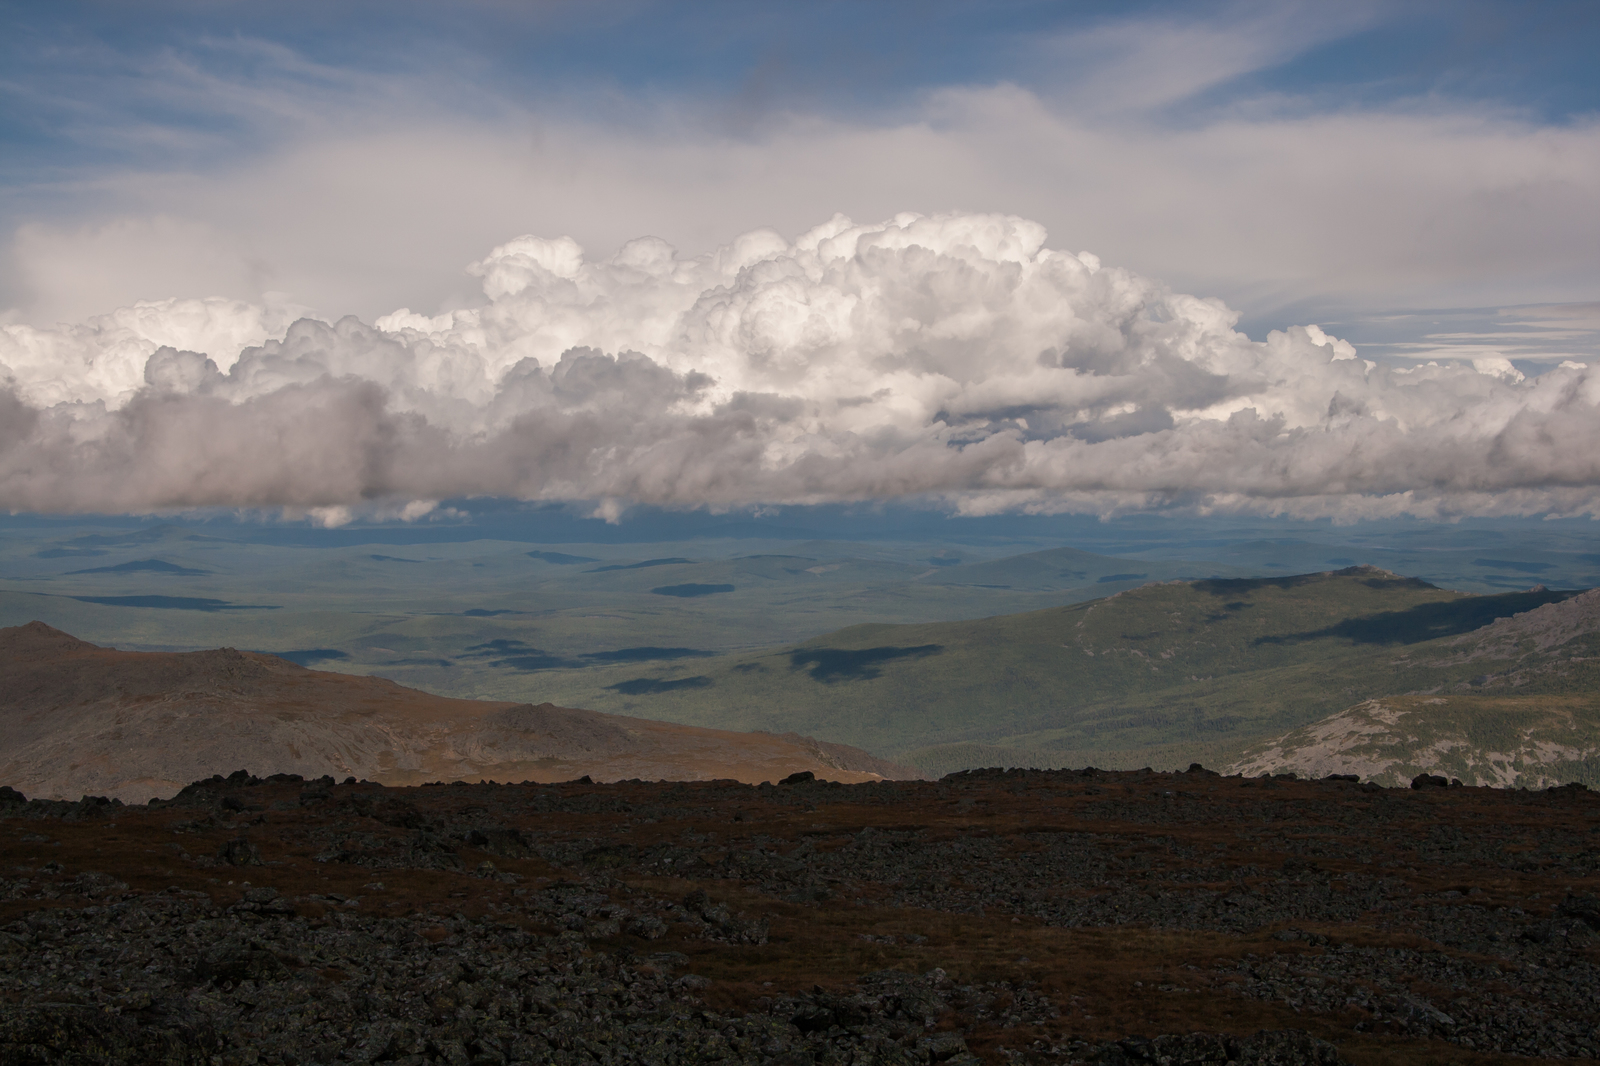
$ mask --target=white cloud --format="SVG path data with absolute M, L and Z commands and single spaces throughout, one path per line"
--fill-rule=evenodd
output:
M 281 303 L 267 307 L 222 298 L 141 301 L 71 326 L 42 330 L 20 325 L 0 325 L 0 363 L 7 367 L 22 400 L 44 406 L 90 398 L 119 405 L 145 386 L 151 375 L 198 374 L 190 359 L 157 360 L 153 370 L 149 360 L 158 348 L 217 353 L 213 361 L 224 369 L 230 368 L 241 349 L 279 334 L 303 309 Z
M 632 240 L 611 256 L 590 256 L 571 238 L 516 238 L 471 266 L 486 295 L 478 307 L 428 316 L 401 309 L 368 325 L 355 318 L 282 324 L 282 312 L 228 300 L 150 302 L 54 331 L 13 324 L 0 331 L 0 506 L 27 511 L 134 511 L 205 506 L 280 507 L 335 526 L 366 510 L 420 519 L 434 500 L 479 495 L 602 501 L 596 513 L 615 516 L 624 502 L 717 507 L 934 495 L 969 513 L 1181 507 L 1363 517 L 1384 514 L 1596 513 L 1600 490 L 1600 376 L 1575 363 L 1526 380 L 1500 357 L 1380 367 L 1314 326 L 1274 333 L 1260 344 L 1234 331 L 1237 315 L 1220 302 L 1179 294 L 1132 272 L 1048 247 L 1044 226 L 1011 215 L 904 215 L 864 226 L 838 216 L 790 241 L 758 229 L 703 255 L 684 257 L 658 238 Z

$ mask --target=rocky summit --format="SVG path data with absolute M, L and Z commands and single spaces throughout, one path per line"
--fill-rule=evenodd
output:
M 1465 787 L 1427 776 L 1400 790 L 1340 778 L 1224 777 L 1196 766 L 1188 772 L 970 771 L 935 781 L 826 782 L 802 771 L 779 783 L 621 781 L 388 787 L 354 778 L 218 775 L 148 804 L 34 799 L 0 788 L 0 1061 L 10 1066 L 57 1064 L 659 1064 L 1251 1064 L 1520 1063 L 1600 1057 L 1600 799 L 1580 786 L 1535 791 Z

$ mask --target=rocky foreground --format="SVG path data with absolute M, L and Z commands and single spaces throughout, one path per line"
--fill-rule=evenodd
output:
M 1089 1063 L 1482 1063 L 1600 1057 L 1600 798 L 1578 787 L 1532 792 L 1454 787 L 1387 790 L 1346 780 L 1224 777 L 1196 768 L 1187 773 L 983 771 L 927 782 L 738 784 L 646 782 L 388 787 L 350 780 L 217 776 L 147 805 L 32 800 L 0 789 L 0 1063 L 23 1064 L 644 1063 L 858 1064 Z

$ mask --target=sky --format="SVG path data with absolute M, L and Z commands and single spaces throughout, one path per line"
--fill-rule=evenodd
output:
M 15 511 L 139 513 L 201 507 L 259 508 L 335 526 L 357 516 L 423 520 L 470 496 L 587 501 L 604 517 L 637 505 L 711 508 L 921 498 L 958 513 L 1194 511 L 1358 517 L 1597 513 L 1600 479 L 1600 80 L 1592 76 L 1600 7 L 1577 3 L 657 3 L 0 3 L 0 445 L 0 506 Z

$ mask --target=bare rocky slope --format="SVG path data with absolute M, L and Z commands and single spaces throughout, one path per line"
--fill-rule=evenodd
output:
M 1467 694 L 1411 695 L 1368 700 L 1264 744 L 1228 769 L 1247 776 L 1285 772 L 1314 777 L 1350 773 L 1387 787 L 1398 787 L 1423 774 L 1454 778 L 1470 785 L 1536 789 L 1577 782 L 1593 787 L 1600 784 L 1600 699 L 1564 697 L 1498 697 Z
M 1289 772 L 1316 778 L 1330 773 L 1353 774 L 1392 788 L 1423 774 L 1438 775 L 1471 785 L 1541 788 L 1573 782 L 1600 787 L 1600 693 L 1593 684 L 1600 619 L 1600 589 L 1590 591 L 1498 620 L 1419 655 L 1402 654 L 1394 661 L 1421 670 L 1481 665 L 1485 672 L 1468 680 L 1364 701 L 1254 746 L 1228 769 L 1246 775 Z
M 187 653 L 140 653 L 100 647 L 38 622 L 0 629 L 0 780 L 48 799 L 100 795 L 135 802 L 174 795 L 186 782 L 245 766 L 259 772 L 359 778 L 396 786 L 442 780 L 516 780 L 731 779 L 754 783 L 806 770 L 844 783 L 916 775 L 857 749 L 799 737 L 695 728 L 576 709 L 443 698 L 378 679 L 311 670 L 271 655 L 225 649 Z

